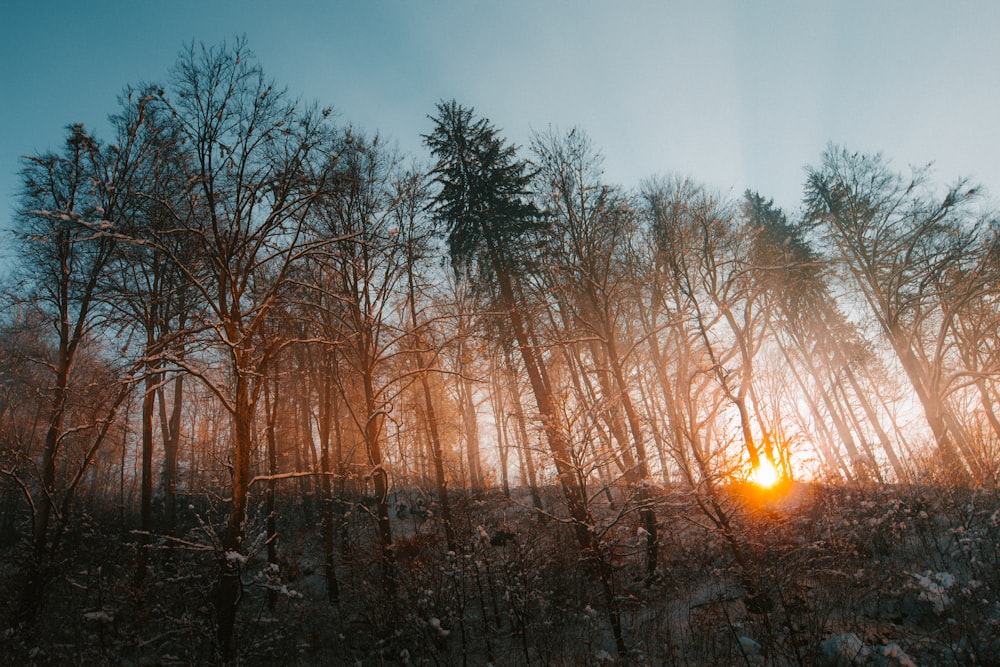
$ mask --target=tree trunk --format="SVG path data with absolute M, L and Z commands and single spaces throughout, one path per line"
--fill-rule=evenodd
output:
M 58 352 L 58 362 L 51 410 L 45 437 L 41 468 L 41 478 L 42 494 L 33 518 L 32 559 L 26 578 L 26 583 L 19 606 L 18 622 L 32 624 L 40 607 L 47 576 L 49 522 L 56 498 L 56 460 L 59 442 L 62 434 L 70 372 L 75 346 L 67 344 L 69 327 L 67 315 L 62 322 L 62 335 Z
M 320 390 L 318 415 L 319 419 L 321 489 L 323 501 L 322 512 L 325 564 L 327 579 L 327 595 L 329 603 L 336 603 L 339 597 L 339 588 L 335 565 L 335 532 L 334 501 L 331 476 L 333 471 L 330 459 L 330 445 L 332 426 L 331 419 L 333 395 L 332 386 L 333 382 L 332 371 L 325 363 L 323 366 L 324 376 L 315 383 Z
M 542 359 L 538 356 L 536 348 L 531 344 L 515 298 L 510 278 L 499 261 L 494 261 L 502 302 L 506 305 L 511 326 L 526 369 L 556 468 L 560 486 L 567 503 L 578 543 L 585 557 L 590 560 L 604 592 L 610 623 L 618 652 L 623 655 L 627 653 L 622 630 L 618 603 L 612 589 L 612 567 L 605 557 L 593 531 L 593 519 L 590 514 L 566 438 L 566 431 L 562 419 L 549 388 Z
M 805 342 L 796 337 L 792 339 L 802 361 L 810 375 L 814 379 L 815 391 L 819 393 L 822 402 L 843 446 L 847 452 L 849 459 L 851 475 L 864 480 L 870 479 L 870 475 L 861 464 L 862 458 L 854 442 L 853 436 L 829 393 L 823 385 L 827 380 L 813 361 L 812 354 Z
M 365 363 L 368 359 L 362 358 L 362 367 L 369 370 L 362 375 L 367 419 L 364 430 L 366 448 L 371 471 L 370 475 L 375 496 L 376 523 L 383 588 L 391 595 L 395 594 L 397 586 L 388 500 L 389 490 L 388 471 L 385 469 L 381 443 L 382 427 L 386 410 L 377 404 L 373 380 L 369 365 Z
M 865 436 L 864 430 L 843 384 L 838 381 L 831 385 L 831 399 L 841 407 L 839 411 L 844 417 L 846 423 L 853 427 L 853 432 L 859 436 L 860 446 L 864 453 L 863 461 L 867 464 L 866 468 L 879 484 L 884 484 L 884 479 L 877 463 L 873 449 Z
M 474 401 L 474 385 L 468 374 L 469 363 L 464 343 L 460 343 L 459 376 L 456 381 L 466 439 L 466 450 L 470 488 L 474 495 L 483 492 L 484 484 L 481 464 L 478 421 L 478 416 Z
M 652 501 L 646 484 L 649 479 L 649 470 L 646 450 L 637 412 L 632 402 L 621 365 L 613 332 L 609 330 L 606 339 L 607 353 L 612 373 L 618 388 L 618 398 L 626 415 L 636 451 L 637 470 L 639 481 L 636 497 L 640 507 L 640 518 L 646 533 L 647 581 L 651 581 L 655 575 L 658 561 L 658 529 L 656 515 L 651 505 Z
M 242 550 L 245 533 L 249 491 L 253 409 L 248 374 L 242 364 L 237 363 L 237 373 L 234 392 L 234 411 L 232 415 L 233 439 L 232 500 L 220 558 L 220 575 L 216 598 L 216 610 L 218 622 L 218 642 L 223 655 L 228 660 L 235 656 L 235 626 L 237 606 L 242 591 L 241 566 L 245 557 Z M 235 354 L 247 354 L 244 350 Z
M 432 456 L 435 482 L 444 528 L 446 541 L 449 551 L 455 551 L 457 547 L 451 513 L 450 502 L 447 487 L 447 480 L 444 469 L 444 458 L 438 428 L 437 419 L 426 370 L 423 366 L 423 361 L 418 351 L 418 363 L 421 372 L 420 376 Z
M 316 471 L 312 461 L 315 457 L 313 442 L 313 433 L 312 416 L 310 400 L 311 392 L 307 384 L 298 394 L 297 409 L 297 436 L 294 447 L 295 463 L 296 469 L 300 471 Z M 312 519 L 314 510 L 313 503 L 313 487 L 309 476 L 299 477 L 299 492 L 302 500 L 303 512 L 307 521 Z M 303 362 L 300 366 L 303 370 L 306 366 Z
M 905 468 L 897 455 L 888 435 L 882 426 L 868 396 L 853 370 L 848 365 L 845 370 L 849 381 L 860 404 L 869 422 L 874 430 L 894 472 L 898 482 L 906 481 L 908 477 Z
M 508 467 L 509 459 L 509 449 L 507 423 L 504 414 L 506 408 L 498 369 L 495 363 L 491 363 L 491 399 L 497 438 L 497 446 L 500 465 L 502 488 L 505 497 L 509 499 L 511 495 Z
M 807 404 L 815 426 L 820 436 L 816 444 L 818 450 L 825 461 L 827 467 L 832 474 L 839 471 L 838 476 L 842 473 L 844 480 L 853 481 L 854 474 L 850 467 L 846 465 L 834 444 L 834 439 L 827 422 L 823 417 L 816 402 L 810 396 L 813 392 L 806 384 L 790 355 L 789 350 L 779 341 L 779 347 L 790 371 Z M 819 379 L 814 377 L 814 381 L 818 384 Z
M 267 555 L 269 565 L 276 568 L 278 564 L 278 535 L 276 521 L 276 506 L 275 502 L 276 482 L 274 478 L 278 470 L 276 454 L 276 423 L 279 410 L 279 386 L 276 378 L 270 378 L 264 377 L 263 382 L 264 410 L 267 419 L 266 430 L 266 449 L 268 477 L 265 501 L 266 505 Z M 267 598 L 268 608 L 273 610 L 277 601 L 276 591 L 269 589 Z M 274 397 L 272 402 L 270 388 L 272 380 L 274 384 Z
M 151 364 L 147 364 L 141 410 L 141 481 L 140 504 L 140 531 L 139 550 L 134 579 L 134 586 L 141 591 L 146 572 L 153 525 L 152 508 L 153 484 L 152 474 L 153 448 L 153 422 L 157 384 L 160 377 Z M 151 339 L 147 344 L 147 350 L 152 346 Z
M 161 386 L 158 391 L 162 437 L 164 450 L 163 486 L 164 492 L 165 514 L 164 519 L 166 532 L 171 533 L 176 529 L 177 513 L 178 464 L 180 440 L 180 431 L 183 397 L 183 376 L 179 374 L 173 379 L 173 396 L 169 418 L 167 415 L 164 392 Z
M 895 332 L 888 331 L 890 342 L 924 410 L 926 419 L 932 431 L 943 463 L 956 482 L 965 483 L 971 482 L 970 471 L 976 478 L 981 478 L 975 458 L 965 441 L 957 433 L 958 439 L 957 447 L 948 434 L 947 417 L 946 413 L 949 409 L 942 399 L 931 391 L 929 382 L 918 360 L 910 348 L 906 339 Z M 965 461 L 959 455 L 960 449 Z
M 663 400 L 670 439 L 673 443 L 673 447 L 676 452 L 681 451 L 684 440 L 676 398 L 674 394 L 675 384 L 670 381 L 667 375 L 666 364 L 661 350 L 656 326 L 655 315 L 646 309 L 640 299 L 639 304 L 639 311 L 652 362 Z M 666 468 L 664 468 L 664 480 L 669 481 L 666 477 Z
M 529 489 L 535 509 L 541 511 L 545 509 L 541 499 L 537 481 L 537 476 L 524 413 L 519 384 L 513 366 L 513 360 L 510 356 L 510 351 L 506 349 L 505 354 L 506 358 L 510 391 L 514 409 L 512 415 L 516 421 L 518 427 L 517 432 L 519 436 L 519 448 L 524 464 Z
M 336 492 L 334 498 L 334 516 L 340 537 L 340 548 L 342 561 L 346 564 L 351 562 L 352 556 L 348 522 L 345 517 L 346 506 L 343 500 L 347 493 L 347 487 L 348 465 L 344 458 L 343 441 L 344 439 L 340 408 L 340 397 L 334 393 L 331 397 L 331 410 L 334 444 L 334 462 L 336 473 Z M 331 365 L 336 368 L 336 362 Z

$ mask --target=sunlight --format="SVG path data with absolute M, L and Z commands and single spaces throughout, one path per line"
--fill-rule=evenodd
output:
M 751 478 L 754 483 L 763 488 L 769 488 L 775 485 L 779 480 L 779 474 L 772 463 L 764 458 L 752 472 Z

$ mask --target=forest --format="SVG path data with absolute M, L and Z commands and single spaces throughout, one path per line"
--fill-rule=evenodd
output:
M 7 664 L 596 665 L 833 665 L 1000 664 L 1000 249 L 994 205 L 974 182 L 939 183 L 930 168 L 897 169 L 888 158 L 830 144 L 805 171 L 800 212 L 786 213 L 762 192 L 729 197 L 682 175 L 652 176 L 628 187 L 604 181 L 602 154 L 582 128 L 540 130 L 522 148 L 473 107 L 445 99 L 427 111 L 426 164 L 269 80 L 244 39 L 184 48 L 164 82 L 127 85 L 110 114 L 109 137 L 70 124 L 61 147 L 22 159 L 20 207 L 11 232 L 15 261 L 0 295 L 0 655 Z

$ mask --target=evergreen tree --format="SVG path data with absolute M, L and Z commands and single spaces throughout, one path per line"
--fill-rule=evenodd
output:
M 495 283 L 499 292 L 496 296 L 523 359 L 579 545 L 595 566 L 595 571 L 603 586 L 618 650 L 625 653 L 617 605 L 611 587 L 611 566 L 601 552 L 584 492 L 572 462 L 567 428 L 548 377 L 544 356 L 532 342 L 531 325 L 519 296 L 518 278 L 527 258 L 524 253 L 545 225 L 545 220 L 529 198 L 528 186 L 532 175 L 527 161 L 517 159 L 515 146 L 506 143 L 487 119 L 476 119 L 473 110 L 452 101 L 438 103 L 434 131 L 423 139 L 438 161 L 432 175 L 440 188 L 432 202 L 435 218 L 446 226 L 449 253 L 454 269 L 470 278 L 480 287 Z

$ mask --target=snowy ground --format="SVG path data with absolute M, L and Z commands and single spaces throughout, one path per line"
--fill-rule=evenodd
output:
M 382 586 L 369 516 L 359 508 L 347 516 L 335 550 L 340 599 L 328 602 L 318 517 L 289 507 L 279 518 L 279 563 L 266 563 L 261 518 L 252 522 L 254 541 L 245 556 L 239 626 L 239 664 L 340 665 L 578 665 L 589 664 L 682 665 L 1000 665 L 1000 500 L 997 493 L 930 487 L 863 488 L 795 486 L 779 496 L 733 493 L 720 500 L 731 521 L 729 535 L 706 518 L 691 495 L 659 493 L 655 500 L 661 540 L 656 577 L 645 577 L 645 539 L 636 513 L 605 505 L 594 508 L 605 554 L 614 566 L 613 604 L 621 614 L 627 654 L 617 654 L 610 630 L 607 600 L 567 525 L 497 495 L 459 502 L 454 511 L 460 549 L 447 551 L 431 503 L 427 513 L 398 498 L 394 519 L 397 590 L 391 595 Z M 112 531 L 100 520 L 82 516 L 75 525 L 73 547 L 54 568 L 40 619 L 32 627 L 14 628 L 26 550 L 20 543 L 4 547 L 0 576 L 8 628 L 0 640 L 0 654 L 8 664 L 211 664 L 216 662 L 212 591 L 218 564 L 211 538 L 223 513 L 207 504 L 183 535 L 155 542 L 150 571 L 140 589 L 134 586 L 135 535 Z M 559 515 L 558 495 L 550 491 L 545 501 Z

